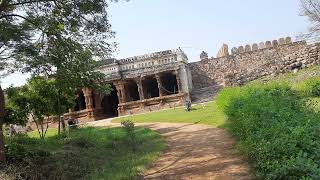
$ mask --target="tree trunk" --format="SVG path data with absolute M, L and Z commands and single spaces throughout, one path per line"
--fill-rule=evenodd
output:
M 58 135 L 62 134 L 61 133 L 61 123 L 60 116 L 58 116 Z
M 64 117 L 61 118 L 61 124 L 62 124 L 62 128 L 64 133 L 66 131 L 66 124 L 65 124 Z M 61 115 L 62 116 L 62 115 Z
M 66 125 L 63 117 L 61 116 L 64 115 L 59 113 L 59 127 L 61 130 L 60 123 L 61 122 L 63 132 L 67 131 L 66 130 Z M 60 99 L 62 95 L 61 94 L 60 90 L 58 90 L 58 109 L 60 112 L 61 108 L 61 104 Z
M 5 145 L 4 141 L 3 128 L 3 123 L 5 115 L 5 100 L 4 93 L 1 87 L 1 84 L 0 86 L 0 162 L 5 162 L 6 158 L 5 155 L 5 150 L 4 145 Z
M 61 119 L 61 115 L 58 113 L 59 114 L 58 117 L 58 132 L 59 136 L 61 133 L 61 122 L 62 124 Z M 58 102 L 57 104 L 58 108 L 58 111 L 60 110 L 60 93 L 58 89 L 58 100 L 57 98 Z

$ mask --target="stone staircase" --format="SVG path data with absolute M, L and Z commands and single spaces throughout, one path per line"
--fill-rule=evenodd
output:
M 192 103 L 194 104 L 206 102 L 214 100 L 214 99 L 218 92 L 221 88 L 221 86 L 217 85 L 214 86 L 206 87 L 205 88 L 197 89 L 192 90 L 190 94 L 191 94 Z

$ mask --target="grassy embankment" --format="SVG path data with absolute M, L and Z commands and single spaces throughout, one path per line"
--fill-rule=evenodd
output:
M 315 67 L 295 74 L 286 74 L 267 82 L 259 80 L 242 87 L 228 88 L 221 91 L 217 98 L 218 107 L 223 110 L 228 118 L 226 127 L 233 136 L 238 139 L 238 143 L 239 150 L 245 154 L 249 159 L 253 168 L 260 179 L 320 179 L 320 168 L 319 164 L 320 160 L 320 77 L 312 77 L 314 72 L 319 73 L 319 67 Z

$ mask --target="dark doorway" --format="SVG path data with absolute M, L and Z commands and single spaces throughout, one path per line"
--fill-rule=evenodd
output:
M 127 102 L 135 101 L 140 100 L 139 94 L 138 87 L 135 81 L 131 80 L 130 80 L 126 82 L 125 85 L 126 101 Z
M 93 108 L 96 108 L 96 94 L 93 90 L 92 95 L 92 104 Z
M 157 97 L 159 97 L 159 93 L 158 84 L 156 78 L 153 76 L 149 76 L 151 77 L 147 77 L 142 81 L 144 93 L 144 97 L 147 99 Z
M 177 82 L 176 75 L 171 73 L 165 73 L 161 74 L 161 89 L 164 95 L 169 95 L 176 94 L 180 93 L 178 91 L 178 86 Z
M 118 116 L 118 106 L 119 102 L 117 94 L 117 92 L 116 88 L 112 85 L 112 89 L 113 89 L 110 94 L 104 96 L 101 102 L 101 106 L 103 113 L 106 117 L 114 117 Z
M 76 100 L 75 101 L 76 104 L 74 108 L 74 111 L 80 111 L 86 109 L 86 106 L 85 97 L 82 91 L 78 93 L 78 96 Z

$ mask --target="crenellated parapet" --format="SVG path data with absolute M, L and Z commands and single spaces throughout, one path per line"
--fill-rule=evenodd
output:
M 251 45 L 247 44 L 247 45 L 237 47 L 233 47 L 231 50 L 231 55 L 239 54 L 241 53 L 245 53 L 253 51 L 263 50 L 269 48 L 275 48 L 279 46 L 291 44 L 293 43 L 291 37 L 287 37 L 285 38 L 281 38 L 277 40 L 267 41 L 266 42 L 254 43 Z

